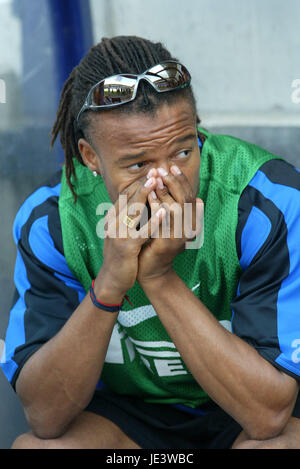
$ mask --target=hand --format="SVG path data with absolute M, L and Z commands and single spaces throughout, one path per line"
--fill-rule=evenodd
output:
M 142 247 L 139 257 L 139 263 L 137 279 L 141 285 L 156 278 L 159 278 L 167 274 L 172 268 L 172 264 L 174 259 L 177 255 L 185 250 L 185 245 L 186 241 L 191 240 L 198 236 L 202 231 L 204 206 L 202 200 L 194 196 L 192 188 L 187 178 L 182 172 L 178 173 L 176 168 L 172 167 L 170 172 L 164 176 L 160 174 L 154 168 L 150 173 L 154 175 L 157 181 L 155 193 L 159 199 L 153 198 L 153 192 L 149 193 L 148 200 L 151 209 L 159 203 L 166 210 L 166 214 L 163 219 L 152 239 Z M 159 187 L 164 182 L 164 188 Z
M 110 299 L 110 301 L 122 300 L 127 291 L 133 286 L 137 278 L 138 266 L 138 256 L 143 245 L 158 228 L 161 220 L 156 214 L 159 208 L 152 210 L 152 216 L 149 221 L 140 226 L 141 219 L 143 215 L 143 209 L 145 208 L 149 194 L 156 187 L 156 180 L 144 177 L 130 185 L 120 194 L 118 199 L 115 204 L 111 207 L 105 217 L 105 227 L 106 225 L 103 253 L 104 258 L 103 264 L 95 281 L 95 292 L 97 297 L 97 288 L 99 292 L 106 292 L 106 300 Z M 133 227 L 128 227 L 123 221 L 128 214 L 133 221 Z

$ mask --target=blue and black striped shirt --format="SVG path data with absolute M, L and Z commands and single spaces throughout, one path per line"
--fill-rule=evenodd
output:
M 268 361 L 296 379 L 300 380 L 300 171 L 283 160 L 271 160 L 260 168 L 242 194 L 239 203 L 239 214 L 236 235 L 236 245 L 242 272 L 235 297 L 232 301 L 232 331 L 250 344 Z M 17 249 L 17 254 L 14 278 L 16 289 L 5 340 L 5 360 L 1 360 L 2 370 L 13 387 L 21 369 L 30 356 L 59 331 L 85 296 L 84 288 L 73 276 L 65 260 L 58 206 L 61 175 L 59 171 L 48 185 L 39 188 L 25 200 L 15 219 L 13 233 Z

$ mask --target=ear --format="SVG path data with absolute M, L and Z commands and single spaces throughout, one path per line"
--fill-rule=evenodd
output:
M 90 144 L 84 138 L 80 138 L 78 142 L 78 148 L 84 163 L 92 172 L 95 171 L 100 175 L 101 173 L 101 167 L 100 160 L 97 154 Z

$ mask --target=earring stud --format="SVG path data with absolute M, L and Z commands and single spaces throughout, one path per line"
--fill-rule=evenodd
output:
M 92 173 L 94 177 L 97 177 L 98 175 L 97 171 L 93 171 Z

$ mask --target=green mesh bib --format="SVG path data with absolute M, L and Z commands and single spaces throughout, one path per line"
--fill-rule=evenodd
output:
M 175 258 L 173 264 L 174 269 L 184 282 L 222 324 L 230 327 L 231 313 L 230 303 L 236 293 L 238 282 L 241 272 L 237 255 L 235 237 L 238 218 L 238 204 L 241 194 L 259 168 L 267 161 L 278 157 L 257 146 L 227 135 L 215 135 L 206 131 L 199 129 L 206 137 L 201 153 L 200 183 L 199 196 L 205 203 L 204 234 L 204 245 L 198 249 L 187 249 Z M 147 402 L 168 403 L 179 403 L 195 407 L 209 400 L 208 396 L 195 380 L 187 368 L 174 344 L 161 323 L 153 307 L 137 281 L 128 293 L 132 306 L 125 301 L 114 328 L 104 365 L 101 380 L 115 392 L 120 394 L 142 396 Z M 98 237 L 104 218 L 103 203 L 107 203 L 107 209 L 112 205 L 101 176 L 95 178 L 89 170 L 74 159 L 77 178 L 72 180 L 78 199 L 75 205 L 63 170 L 59 208 L 62 230 L 64 251 L 67 263 L 74 275 L 88 292 L 92 279 L 97 276 L 103 261 L 103 239 Z

